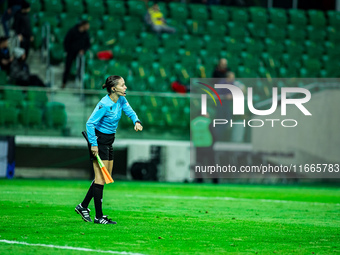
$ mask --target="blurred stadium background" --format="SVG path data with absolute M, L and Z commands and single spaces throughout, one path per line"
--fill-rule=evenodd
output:
M 176 28 L 177 33 L 158 36 L 144 23 L 144 16 L 152 2 L 137 1 L 43 0 L 31 0 L 31 25 L 34 36 L 33 49 L 28 61 L 32 71 L 44 78 L 47 88 L 28 87 L 24 89 L 12 84 L 4 71 L 0 71 L 0 132 L 3 148 L 12 143 L 9 152 L 3 149 L 0 176 L 18 177 L 91 178 L 91 172 L 87 158 L 86 145 L 81 136 L 86 121 L 99 99 L 106 93 L 100 87 L 108 75 L 115 74 L 125 77 L 128 88 L 128 100 L 142 120 L 145 128 L 142 134 L 132 132 L 131 122 L 124 115 L 120 123 L 115 147 L 117 160 L 115 167 L 116 178 L 170 181 L 191 181 L 189 174 L 190 104 L 189 93 L 177 94 L 171 88 L 171 83 L 176 81 L 188 86 L 192 77 L 209 78 L 220 58 L 226 58 L 230 69 L 235 73 L 236 78 L 335 78 L 340 76 L 340 32 L 340 1 L 309 2 L 305 1 L 224 1 L 219 5 L 211 5 L 170 1 L 158 2 L 168 24 Z M 78 58 L 72 69 L 73 80 L 64 91 L 60 89 L 65 56 L 63 48 L 63 40 L 68 30 L 82 18 L 90 21 L 91 47 L 82 58 Z M 226 135 L 227 150 L 235 162 L 244 157 L 253 156 L 253 142 L 251 128 L 239 133 L 230 129 Z M 254 102 L 259 103 L 271 97 L 271 83 L 259 83 L 255 89 Z M 110 49 L 115 57 L 110 60 L 99 60 L 96 53 Z M 15 46 L 16 38 L 10 38 L 11 46 Z M 256 155 L 257 159 L 263 160 L 263 156 Z M 320 93 L 320 88 L 315 88 L 316 93 Z M 41 157 L 36 157 L 37 151 Z

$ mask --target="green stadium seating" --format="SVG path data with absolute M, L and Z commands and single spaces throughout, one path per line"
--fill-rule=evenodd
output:
M 59 14 L 63 12 L 63 6 L 61 1 L 59 0 L 48 0 L 50 1 L 45 1 L 45 14 L 48 15 L 55 15 Z
M 231 11 L 231 21 L 235 23 L 240 28 L 239 26 L 242 25 L 246 25 L 249 19 L 248 14 L 246 10 L 246 9 L 237 8 L 233 8 Z
M 153 33 L 145 33 L 145 32 L 140 34 L 141 44 L 141 46 L 149 51 L 154 51 L 154 50 L 159 48 L 160 42 L 159 38 Z
M 262 39 L 266 37 L 266 33 L 267 27 L 265 24 L 259 24 L 249 23 L 247 27 L 248 27 L 248 30 L 251 37 L 258 39 Z
M 269 11 L 269 16 L 272 24 L 276 26 L 281 28 L 285 28 L 287 24 L 287 15 L 286 10 L 277 8 L 270 8 Z
M 225 25 L 226 24 L 221 24 L 214 21 L 208 21 L 207 23 L 206 34 L 211 35 L 209 36 L 216 38 L 214 39 L 219 39 L 223 38 L 226 34 L 227 29 Z
M 328 27 L 327 29 L 328 37 L 329 41 L 330 41 L 336 44 L 339 43 L 340 43 L 340 28 L 338 29 L 337 29 L 334 27 Z
M 69 14 L 76 15 L 80 15 L 84 13 L 85 11 L 84 5 L 83 5 L 82 1 L 78 0 L 65 0 L 65 8 L 67 13 Z
M 16 102 L 12 101 L 5 101 L 4 104 L 4 123 L 6 126 L 13 127 L 17 127 L 19 124 L 19 118 L 18 120 L 19 113 L 19 109 L 15 106 L 17 106 Z M 22 105 L 22 102 L 21 103 Z
M 326 19 L 324 13 L 324 12 L 317 10 L 308 10 L 307 12 L 309 16 L 310 24 L 315 27 L 318 28 L 325 28 L 326 24 Z
M 316 43 L 320 43 L 324 42 L 326 35 L 326 31 L 324 29 L 316 28 L 312 26 L 308 26 L 307 29 L 307 36 L 310 41 L 312 41 Z
M 136 35 L 132 35 L 125 33 L 120 33 L 119 36 L 117 44 L 123 48 L 127 49 L 133 52 L 139 43 L 138 38 L 137 39 Z
M 329 24 L 329 25 L 337 29 L 340 29 L 340 12 L 332 10 L 328 11 L 327 13 Z
M 324 64 L 326 73 L 326 77 L 329 78 L 340 78 L 340 62 L 338 58 L 329 58 L 327 55 L 324 61 Z
M 302 56 L 304 49 L 303 45 L 299 44 L 294 41 L 288 40 L 285 41 L 287 54 L 289 55 L 291 61 L 292 60 L 299 60 L 303 57 Z
M 1 70 L 0 71 L 0 85 L 4 85 L 8 84 L 8 82 L 7 73 L 5 71 Z
M 321 65 L 320 60 L 316 59 L 313 59 L 307 58 L 303 60 L 303 68 L 301 68 L 300 72 L 300 76 L 303 78 L 309 78 L 320 77 Z
M 208 13 L 207 6 L 202 4 L 191 4 L 189 5 L 190 15 L 193 20 L 202 21 L 204 22 L 208 20 Z
M 49 48 L 50 59 L 50 63 L 53 65 L 57 65 L 64 61 L 64 49 L 62 45 L 60 44 L 54 43 L 50 43 Z
M 211 20 L 217 23 L 218 24 L 226 24 L 229 20 L 229 13 L 227 7 L 223 6 L 212 5 L 210 8 L 211 14 Z
M 51 28 L 52 29 L 58 26 L 59 24 L 59 20 L 56 14 L 49 14 L 39 13 L 38 16 L 38 26 L 42 27 L 44 25 L 49 24 Z
M 186 22 L 184 20 L 168 19 L 167 20 L 167 25 L 176 29 L 176 34 L 186 34 L 188 33 L 186 25 Z
M 23 105 L 23 107 L 19 114 L 19 118 L 21 123 L 26 127 L 39 127 L 42 125 L 43 113 L 42 109 L 33 102 L 25 102 Z
M 180 46 L 180 41 L 181 41 L 178 35 L 179 34 L 168 34 L 164 33 L 163 35 L 162 33 L 162 39 L 164 50 L 167 54 L 169 54 L 177 52 L 181 45 Z
M 103 82 L 103 78 L 97 76 L 86 74 L 85 73 L 84 84 L 85 89 L 102 89 Z
M 107 61 L 95 59 L 90 59 L 92 60 L 88 60 L 86 64 L 86 72 L 87 72 L 95 76 L 105 76 L 106 72 L 107 72 L 107 68 L 108 64 Z
M 145 15 L 147 11 L 146 4 L 144 1 L 132 0 L 128 1 L 127 0 L 127 4 L 129 11 L 129 15 L 133 17 L 138 17 L 143 18 Z
M 123 17 L 126 13 L 125 5 L 124 1 L 114 0 L 116 1 L 106 1 L 107 7 L 106 9 L 109 15 L 115 17 Z
M 137 60 L 140 66 L 144 66 L 142 67 L 148 66 L 150 69 L 155 59 L 155 54 L 152 52 L 147 51 L 143 52 L 144 51 L 137 53 Z
M 183 3 L 178 3 L 173 2 L 169 3 L 170 16 L 172 20 L 173 19 L 179 21 L 184 21 L 188 18 L 188 14 L 187 5 Z
M 117 62 L 118 63 L 110 64 L 109 64 L 107 68 L 107 72 L 106 73 L 111 75 L 113 74 L 118 75 L 122 77 L 127 77 L 129 74 L 129 68 L 127 66 Z
M 183 47 L 187 55 L 197 54 L 200 50 L 202 46 L 201 43 L 201 38 L 198 36 L 194 36 L 186 35 L 183 37 L 184 43 Z
M 256 24 L 267 25 L 268 22 L 267 9 L 260 7 L 250 7 L 249 9 L 250 15 L 250 19 L 252 23 Z
M 67 115 L 65 109 L 65 105 L 61 103 L 57 102 L 48 102 L 46 106 L 45 115 L 46 123 L 49 128 L 64 128 L 66 125 L 67 119 Z
M 118 33 L 122 28 L 123 27 L 121 19 L 111 16 L 107 15 L 103 17 L 103 26 L 105 31 L 109 31 L 114 34 Z
M 219 54 L 219 52 L 221 52 L 224 46 L 222 40 L 217 40 L 216 38 L 212 37 L 206 36 L 204 41 L 203 42 L 203 43 L 208 54 L 214 55 L 215 54 Z
M 296 26 L 297 27 L 303 28 L 307 25 L 307 21 L 306 14 L 304 10 L 296 9 L 289 9 L 288 13 L 289 13 L 290 18 L 290 22 L 291 24 Z
M 284 40 L 285 40 L 286 35 L 286 31 L 285 30 L 280 28 L 275 25 L 271 24 L 269 24 L 267 30 L 267 37 L 275 41 L 280 42 Z
M 247 36 L 247 32 L 245 27 L 241 27 L 233 22 L 228 22 L 228 26 L 229 36 L 236 39 L 241 40 Z
M 33 103 L 38 106 L 45 106 L 48 101 L 47 92 L 45 91 L 40 91 L 28 90 L 27 93 L 27 100 L 29 103 Z
M 7 90 L 7 88 L 3 90 L 3 99 L 8 102 L 12 105 L 17 106 L 21 106 L 21 105 L 23 101 L 25 96 L 23 92 L 20 90 L 14 90 L 9 87 Z
M 275 56 L 280 56 L 284 51 L 284 47 L 282 43 L 283 42 L 277 42 L 271 39 L 267 38 L 265 41 L 265 45 L 266 51 L 270 54 L 268 55 Z
M 67 31 L 71 28 L 75 26 L 79 21 L 79 19 L 81 15 L 72 15 L 72 13 L 62 13 L 60 16 L 60 26 L 61 28 L 66 30 Z
M 101 18 L 96 16 L 86 15 L 88 14 L 83 14 L 82 16 L 82 20 L 86 20 L 89 21 L 90 27 L 90 34 L 93 31 L 95 33 L 99 30 L 103 28 L 103 22 Z
M 189 34 L 202 35 L 206 33 L 207 33 L 206 26 L 206 22 L 204 22 L 197 20 L 187 20 L 186 24 L 188 29 Z
M 128 17 L 124 17 L 124 19 L 125 33 L 134 34 L 134 35 L 139 33 L 140 32 L 144 30 L 144 22 L 141 21 L 140 18 L 136 17 L 126 16 Z
M 247 37 L 245 39 L 245 48 L 249 54 L 250 54 L 254 56 L 260 56 L 264 49 L 264 46 L 261 40 L 254 40 L 253 38 Z
M 237 72 L 236 73 L 237 77 L 244 78 L 256 78 L 257 76 L 257 75 L 256 71 L 253 70 L 247 67 L 242 66 L 238 66 L 237 68 Z
M 42 6 L 39 0 L 30 0 L 27 2 L 29 2 L 31 6 L 30 6 L 32 14 L 33 13 L 37 13 L 41 11 L 42 10 Z
M 300 28 L 296 26 L 292 25 L 289 25 L 288 28 L 288 37 L 289 39 L 294 41 L 298 43 L 303 43 L 305 40 L 306 36 L 306 32 L 304 28 Z
M 34 36 L 34 40 L 31 45 L 32 45 L 33 50 L 34 49 L 39 49 L 41 47 L 42 43 L 42 33 L 40 28 L 38 27 L 33 27 L 32 30 L 32 35 Z
M 243 65 L 248 68 L 252 69 L 257 70 L 259 66 L 259 61 L 258 57 L 254 57 L 253 55 L 247 53 L 243 53 L 242 55 L 243 61 Z
M 87 12 L 90 16 L 95 17 L 102 17 L 105 13 L 105 7 L 102 1 L 97 1 L 87 0 L 86 2 L 87 8 Z
M 168 68 L 168 67 L 172 68 L 175 64 L 177 60 L 177 56 L 174 54 L 169 55 L 163 54 L 160 56 L 159 57 L 159 64 L 163 67 Z
M 4 125 L 5 121 L 5 103 L 4 101 L 0 101 L 0 114 L 1 112 L 0 117 L 0 126 Z
M 323 54 L 323 47 L 321 47 L 315 43 L 310 41 L 306 41 L 305 45 L 307 55 L 311 58 L 321 59 L 321 58 Z
M 326 52 L 325 52 L 328 58 L 333 59 L 339 59 L 340 57 L 340 48 L 335 45 L 334 43 L 327 41 L 325 43 L 325 48 Z
M 227 52 L 231 53 L 235 55 L 236 55 L 240 54 L 243 49 L 243 45 L 240 41 L 233 38 L 227 38 L 225 42 L 226 44 L 226 48 Z

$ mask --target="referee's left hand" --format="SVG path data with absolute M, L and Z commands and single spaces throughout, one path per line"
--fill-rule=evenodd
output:
M 134 129 L 136 132 L 140 131 L 144 130 L 143 129 L 142 125 L 138 122 L 137 122 L 134 127 Z

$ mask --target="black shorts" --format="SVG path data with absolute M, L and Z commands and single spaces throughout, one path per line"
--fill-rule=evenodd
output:
M 97 139 L 99 154 L 100 158 L 103 160 L 113 160 L 113 149 L 112 145 L 115 139 L 115 133 L 111 134 L 105 134 L 97 130 L 95 130 L 95 132 Z

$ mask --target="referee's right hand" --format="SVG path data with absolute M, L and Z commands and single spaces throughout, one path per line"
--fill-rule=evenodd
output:
M 96 156 L 98 153 L 98 146 L 91 146 L 91 150 L 94 156 Z

